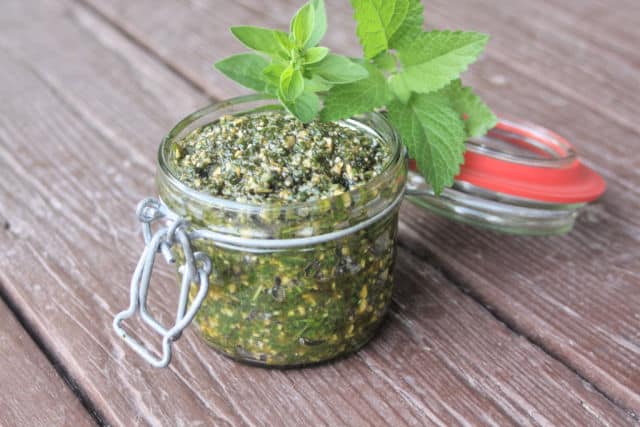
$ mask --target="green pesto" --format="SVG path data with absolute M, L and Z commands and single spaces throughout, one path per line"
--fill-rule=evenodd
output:
M 384 317 L 391 299 L 397 218 L 397 214 L 393 214 L 384 221 L 346 238 L 304 250 L 292 250 L 277 252 L 258 252 L 222 249 L 208 242 L 196 242 L 196 249 L 207 253 L 213 263 L 209 292 L 195 319 L 196 327 L 209 345 L 236 359 L 271 366 L 293 366 L 316 363 L 355 351 L 369 341 Z
M 192 188 L 257 204 L 264 203 L 265 209 L 257 212 L 204 209 L 194 200 L 163 180 L 158 181 L 160 195 L 170 208 L 189 220 L 193 227 L 220 230 L 248 237 L 263 233 L 263 237 L 286 238 L 323 233 L 336 228 L 336 224 L 355 224 L 367 218 L 372 206 L 382 200 L 391 201 L 403 188 L 406 177 L 406 162 L 392 179 L 373 185 L 367 183 L 383 171 L 390 158 L 391 147 L 372 133 L 338 124 L 313 123 L 306 126 L 280 113 L 227 117 L 198 129 L 171 146 L 173 172 Z M 209 291 L 195 319 L 196 328 L 210 346 L 237 360 L 269 366 L 297 366 L 321 362 L 355 351 L 369 341 L 382 321 L 391 301 L 398 215 L 397 208 L 384 218 L 364 229 L 337 240 L 304 248 L 287 250 L 258 250 L 250 248 L 216 246 L 213 241 L 193 241 L 194 250 L 205 252 L 213 262 Z M 254 186 L 241 182 L 264 173 L 262 154 L 270 168 L 276 163 L 288 177 L 298 177 L 291 186 L 281 186 L 271 179 L 268 193 L 256 192 Z M 229 164 L 242 168 L 242 181 L 224 181 L 221 187 L 209 176 L 227 176 L 227 169 L 211 174 L 218 166 Z M 205 167 L 188 167 L 201 159 L 200 150 L 215 148 L 217 158 Z M 307 158 L 313 162 L 310 171 L 296 176 L 296 170 Z M 322 157 L 324 144 L 328 138 L 333 142 L 331 156 Z M 239 143 L 243 148 L 238 156 L 233 149 L 241 130 L 245 138 Z M 341 174 L 333 174 L 336 156 L 343 161 Z M 294 207 L 302 200 L 313 203 L 311 208 Z M 297 137 L 291 147 L 287 147 L 287 136 Z M 360 189 L 353 199 L 348 191 L 356 187 Z M 268 150 L 257 149 L 256 140 L 267 146 Z M 312 187 L 308 180 L 319 175 Z M 213 137 L 214 129 L 219 129 L 220 135 Z M 195 186 L 195 179 L 200 179 L 200 187 Z M 351 170 L 346 180 L 347 164 Z
M 348 191 L 356 186 L 369 181 L 380 173 L 389 154 L 389 148 L 376 137 L 341 124 L 316 122 L 304 124 L 292 116 L 281 112 L 269 112 L 240 116 L 224 116 L 215 122 L 197 129 L 176 143 L 172 159 L 172 166 L 181 181 L 198 190 L 217 196 L 244 202 L 257 203 L 276 200 L 287 202 L 314 200 Z

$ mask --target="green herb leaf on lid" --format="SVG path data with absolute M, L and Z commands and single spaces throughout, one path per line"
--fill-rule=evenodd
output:
M 448 97 L 451 106 L 464 120 L 468 137 L 478 137 L 485 134 L 497 124 L 498 119 L 486 104 L 482 100 L 480 97 L 473 92 L 472 88 L 463 86 L 460 80 L 455 80 L 442 90 L 442 93 Z
M 407 146 L 410 156 L 415 159 L 418 167 L 425 176 L 435 192 L 439 194 L 444 188 L 453 184 L 453 177 L 459 173 L 459 165 L 464 161 L 464 157 L 466 133 L 464 123 L 460 120 L 459 115 L 450 105 L 448 98 L 442 94 L 414 94 L 407 104 L 397 101 L 392 101 L 388 106 L 389 117 Z

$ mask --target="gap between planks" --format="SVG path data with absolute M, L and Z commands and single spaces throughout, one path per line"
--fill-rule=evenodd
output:
M 582 375 L 565 359 L 560 357 L 549 348 L 530 334 L 522 330 L 502 316 L 497 313 L 484 299 L 460 282 L 454 273 L 429 252 L 427 257 L 414 251 L 400 239 L 398 244 L 415 256 L 442 272 L 443 276 L 475 302 L 485 309 L 493 318 L 514 333 L 522 337 L 545 354 L 564 366 L 609 402 L 624 411 L 636 422 L 640 422 L 640 416 L 630 409 L 617 402 L 600 388 Z M 139 38 L 118 22 L 97 8 L 91 3 L 85 0 L 73 0 L 73 2 L 107 24 L 129 41 L 141 49 L 184 81 L 190 86 L 205 96 L 212 102 L 218 101 L 217 97 L 212 96 L 205 85 L 192 78 L 172 63 L 168 61 L 151 46 Z M 591 109 L 593 107 L 572 96 L 570 97 L 587 108 Z M 241 2 L 237 4 L 249 11 L 256 11 Z M 494 59 L 506 65 L 511 66 L 499 56 Z M 625 126 L 626 129 L 636 134 L 636 129 Z M 593 111 L 597 114 L 602 114 L 602 111 Z M 521 70 L 514 68 L 519 73 Z M 619 124 L 624 126 L 624 122 Z
M 49 350 L 44 344 L 44 340 L 32 326 L 28 320 L 19 309 L 20 305 L 18 304 L 6 293 L 4 284 L 0 280 L 0 300 L 6 305 L 8 309 L 36 346 L 39 351 L 43 354 L 47 361 L 62 379 L 67 387 L 78 399 L 93 421 L 99 426 L 106 426 L 108 425 L 101 413 L 92 403 L 86 394 L 78 384 L 67 371 L 65 367 Z M 10 224 L 6 221 L 5 224 Z
M 561 363 L 582 381 L 590 386 L 599 394 L 613 405 L 617 406 L 624 411 L 636 422 L 640 423 L 640 415 L 630 409 L 625 407 L 614 400 L 603 390 L 584 376 L 567 361 L 555 352 L 548 348 L 539 340 L 527 333 L 507 318 L 503 316 L 479 294 L 469 287 L 447 268 L 441 263 L 437 261 L 437 256 L 430 250 L 426 250 L 426 257 L 422 254 L 416 251 L 411 245 L 407 245 L 401 238 L 398 238 L 398 245 L 417 258 L 425 261 L 439 271 L 443 276 L 449 282 L 472 300 L 484 308 L 488 314 L 514 334 L 524 339 L 533 346 L 538 348 L 549 357 Z

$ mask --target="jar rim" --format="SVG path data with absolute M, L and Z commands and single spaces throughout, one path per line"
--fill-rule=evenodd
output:
M 389 179 L 389 176 L 400 162 L 406 161 L 406 151 L 396 131 L 382 114 L 376 112 L 364 113 L 362 117 L 371 117 L 387 128 L 383 130 L 387 136 L 383 137 L 380 131 L 355 118 L 340 121 L 368 132 L 384 142 L 389 144 L 391 151 L 382 168 L 381 172 L 369 181 L 356 186 L 352 189 L 333 195 L 312 200 L 291 202 L 277 201 L 267 201 L 263 203 L 241 202 L 226 198 L 214 196 L 206 192 L 194 189 L 179 179 L 170 168 L 166 153 L 166 146 L 176 139 L 182 131 L 198 120 L 212 113 L 226 108 L 254 102 L 274 100 L 274 103 L 240 113 L 240 115 L 247 114 L 252 112 L 271 111 L 283 109 L 272 96 L 263 94 L 253 94 L 232 98 L 206 106 L 186 116 L 177 123 L 162 140 L 158 150 L 158 158 L 159 170 L 170 183 L 188 196 L 213 207 L 229 210 L 252 212 L 269 210 L 298 209 L 311 208 L 321 202 L 333 201 L 343 197 L 347 194 L 353 198 L 364 187 L 377 185 Z

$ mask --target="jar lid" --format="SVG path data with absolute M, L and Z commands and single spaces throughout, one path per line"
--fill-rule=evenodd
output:
M 469 139 L 463 164 L 452 188 L 446 190 L 437 198 L 426 182 L 415 170 L 415 163 L 410 161 L 410 177 L 407 195 L 412 202 L 452 219 L 509 233 L 541 235 L 565 233 L 572 229 L 579 209 L 589 202 L 596 200 L 604 193 L 606 185 L 601 176 L 580 162 L 575 150 L 569 142 L 550 130 L 522 121 L 502 119 L 486 136 Z

